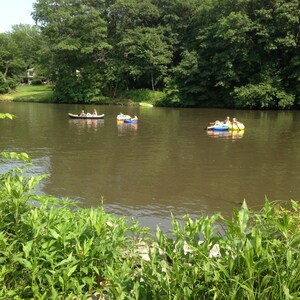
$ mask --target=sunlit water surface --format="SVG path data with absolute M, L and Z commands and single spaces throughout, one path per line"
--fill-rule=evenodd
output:
M 66 105 L 17 103 L 1 102 L 0 112 L 10 112 L 18 117 L 14 120 L 0 120 L 0 151 L 10 151 L 27 152 L 33 160 L 32 173 L 37 174 L 50 174 L 49 178 L 40 185 L 40 192 L 78 201 L 82 207 L 100 206 L 103 200 L 105 210 L 118 216 L 136 217 L 143 226 L 147 226 L 154 230 L 157 225 L 166 230 L 171 229 L 171 214 L 180 219 L 186 214 L 195 217 L 221 212 L 225 217 L 230 217 L 234 208 L 239 208 L 245 198 L 249 207 L 256 210 L 260 209 L 266 196 L 271 200 L 300 200 L 300 111 L 245 111 L 218 109 L 191 109 Z M 211 120 L 223 120 L 227 115 L 237 118 L 245 124 L 246 128 L 244 132 L 228 133 L 214 133 L 203 130 Z M 78 113 L 82 108 L 91 112 L 95 107 L 98 112 L 106 114 L 104 120 L 73 120 L 68 118 L 67 112 Z M 139 115 L 139 124 L 135 125 L 116 122 L 116 115 L 120 112 Z M 0 169 L 1 173 L 14 165 L 1 164 Z

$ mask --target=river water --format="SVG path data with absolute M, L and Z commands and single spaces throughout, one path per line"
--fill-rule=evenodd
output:
M 10 151 L 27 152 L 33 160 L 33 166 L 31 170 L 34 174 L 51 174 L 41 185 L 38 192 L 78 201 L 81 207 L 97 207 L 103 201 L 106 211 L 119 216 L 135 217 L 141 224 L 154 230 L 157 225 L 162 229 L 168 231 L 171 227 L 171 213 L 180 220 L 185 214 L 195 217 L 221 212 L 224 217 L 231 217 L 233 209 L 239 209 L 244 198 L 250 208 L 256 210 L 261 208 L 266 197 L 270 200 L 300 200 L 300 111 L 257 111 L 214 109 L 192 109 L 131 107 L 20 103 L 0 102 L 0 112 L 10 112 L 18 117 L 13 120 L 0 120 L 0 151 Z M 212 134 L 203 129 L 212 121 L 225 119 L 227 115 L 237 118 L 247 126 L 244 132 Z M 102 120 L 73 120 L 68 118 L 67 112 L 77 113 L 83 109 L 90 112 L 95 108 L 106 117 Z M 139 116 L 139 125 L 117 123 L 116 114 L 121 113 Z M 1 164 L 0 169 L 1 173 L 13 165 Z

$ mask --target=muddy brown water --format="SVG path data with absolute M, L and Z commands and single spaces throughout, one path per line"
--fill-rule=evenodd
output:
M 76 200 L 83 207 L 94 207 L 100 205 L 102 200 L 106 210 L 118 216 L 136 217 L 143 226 L 147 226 L 154 230 L 157 225 L 166 230 L 171 229 L 171 212 L 180 220 L 187 212 L 192 218 L 220 212 L 226 217 L 230 217 L 233 209 L 240 208 L 244 198 L 251 209 L 260 209 L 266 196 L 269 200 L 300 200 L 300 111 L 257 111 L 214 109 L 191 109 L 106 106 L 94 106 L 21 103 L 1 102 L 0 112 L 10 112 L 18 117 L 14 120 L 0 120 L 0 139 L 1 151 L 27 152 L 33 160 L 32 174 L 50 174 L 49 178 L 40 185 L 38 192 Z M 226 133 L 207 132 L 203 129 L 213 120 L 224 120 L 227 115 L 237 118 L 247 126 L 244 132 Z M 77 113 L 83 109 L 91 111 L 95 108 L 106 117 L 102 120 L 73 120 L 68 118 L 67 112 Z M 138 125 L 119 123 L 115 119 L 119 112 L 140 116 Z M 1 173 L 14 165 L 1 164 L 0 169 Z

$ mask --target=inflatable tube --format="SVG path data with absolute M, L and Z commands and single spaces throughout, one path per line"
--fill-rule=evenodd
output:
M 126 119 L 125 118 L 124 123 L 135 124 L 139 123 L 138 122 L 138 120 L 134 120 Z
M 229 130 L 229 126 L 225 125 L 214 125 L 206 128 L 208 129 L 206 130 L 221 131 L 227 131 Z
M 245 128 L 244 124 L 243 123 L 239 123 L 237 124 L 232 124 L 228 126 L 229 128 L 229 130 L 244 130 Z

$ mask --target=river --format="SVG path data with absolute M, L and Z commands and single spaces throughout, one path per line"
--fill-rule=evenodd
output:
M 115 215 L 137 218 L 141 225 L 149 227 L 154 230 L 157 225 L 163 230 L 169 230 L 171 226 L 171 213 L 180 220 L 186 213 L 193 217 L 211 215 L 216 212 L 221 212 L 224 217 L 231 217 L 233 209 L 239 209 L 244 198 L 251 209 L 256 210 L 261 209 L 266 196 L 270 201 L 291 199 L 300 200 L 300 111 L 260 111 L 209 109 L 125 107 L 118 106 L 47 104 L 0 102 L 0 111 L 14 114 L 17 118 L 13 120 L 0 120 L 0 137 L 1 151 L 27 152 L 33 160 L 32 174 L 50 174 L 50 177 L 39 186 L 39 192 L 78 201 L 81 207 L 96 207 L 103 202 L 106 211 Z M 235 117 L 246 125 L 245 132 L 229 133 L 210 133 L 203 129 L 213 120 L 224 120 L 227 115 Z M 83 109 L 90 112 L 95 108 L 106 117 L 102 120 L 73 120 L 68 118 L 67 112 L 77 113 Z M 116 115 L 121 112 L 132 115 L 137 114 L 139 118 L 138 125 L 116 123 Z M 11 165 L 1 164 L 0 172 L 8 169 Z

